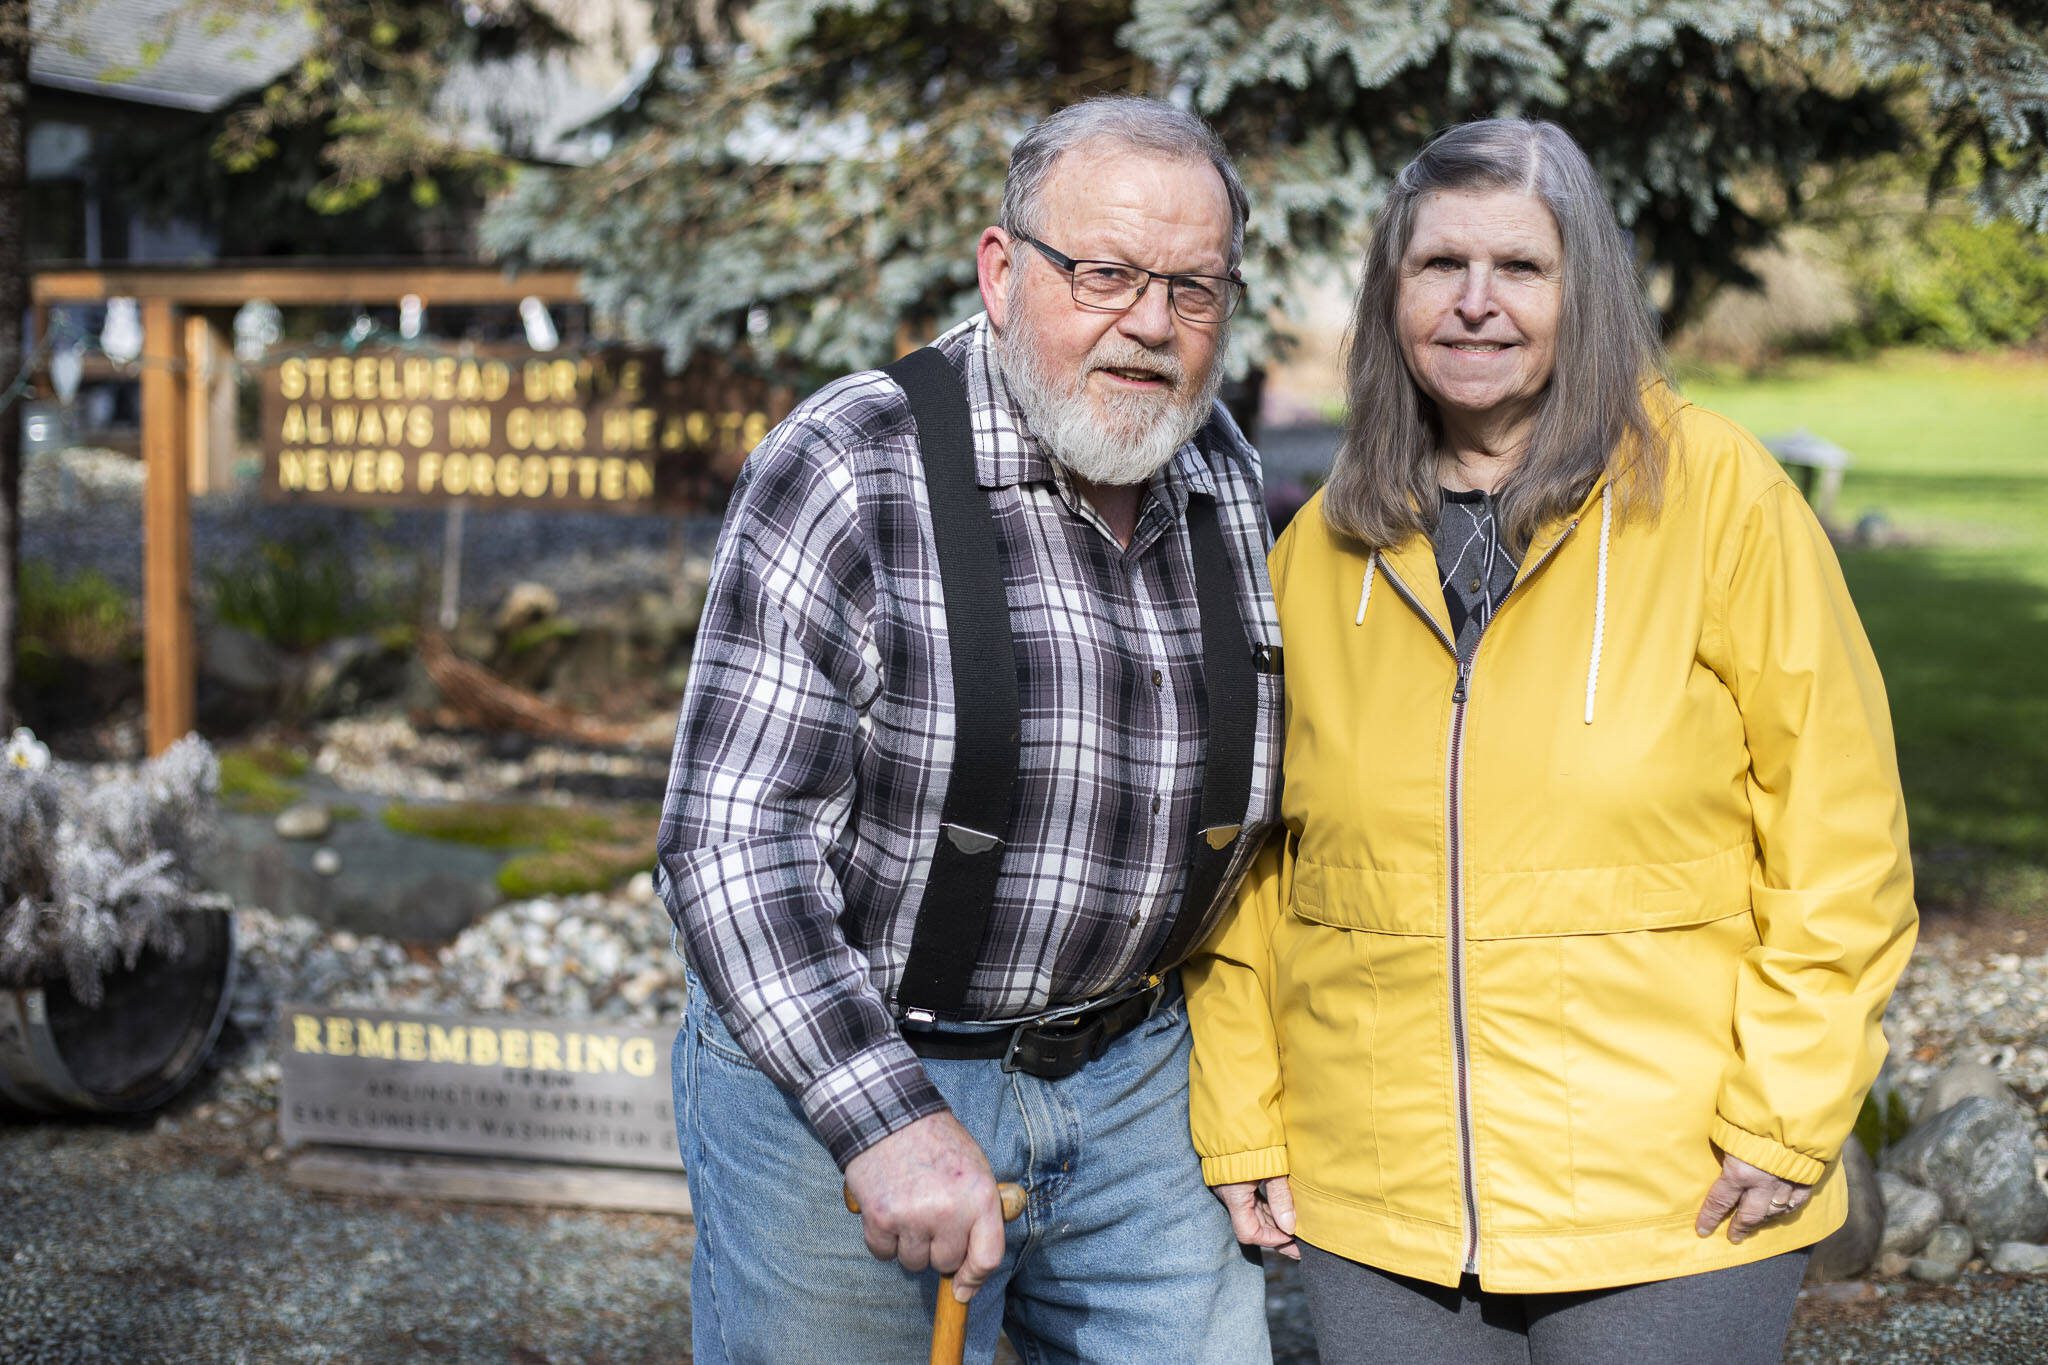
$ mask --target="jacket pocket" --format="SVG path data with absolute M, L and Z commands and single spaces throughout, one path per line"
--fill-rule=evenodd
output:
M 1436 873 L 1382 871 L 1378 869 L 1332 865 L 1301 858 L 1296 865 L 1290 911 L 1298 919 L 1330 927 L 1400 935 L 1443 936 L 1445 919 Z
M 1476 870 L 1471 876 L 1467 937 L 1483 939 L 1610 934 L 1701 925 L 1749 912 L 1749 873 L 1754 860 L 1754 848 L 1746 844 L 1690 861 L 1497 872 Z

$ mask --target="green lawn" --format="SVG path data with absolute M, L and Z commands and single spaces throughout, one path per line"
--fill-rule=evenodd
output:
M 1864 361 L 1798 362 L 1765 379 L 1691 379 L 1687 395 L 1766 436 L 1803 426 L 1846 447 L 1856 456 L 1836 512 L 1846 525 L 1875 511 L 1905 543 L 1843 553 L 1845 571 L 1884 671 L 1894 713 L 1923 899 L 1930 908 L 1974 904 L 2018 911 L 2048 911 L 2048 605 L 2048 357 L 1962 358 L 1903 352 Z

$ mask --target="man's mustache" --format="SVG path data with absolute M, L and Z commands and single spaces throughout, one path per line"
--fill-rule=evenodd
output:
M 1088 365 L 1089 370 L 1104 369 L 1127 370 L 1147 373 L 1166 383 L 1171 390 L 1178 391 L 1186 382 L 1186 370 L 1178 358 L 1166 352 L 1153 350 L 1123 339 L 1106 341 L 1090 354 Z

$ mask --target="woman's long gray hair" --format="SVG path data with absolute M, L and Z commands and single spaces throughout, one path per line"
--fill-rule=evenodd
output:
M 1346 432 L 1324 495 L 1324 514 L 1333 530 L 1384 550 L 1435 526 L 1439 505 L 1438 457 L 1442 435 L 1434 405 L 1411 378 L 1397 329 L 1397 292 L 1419 201 L 1436 192 L 1501 190 L 1531 195 L 1548 207 L 1557 224 L 1563 249 L 1562 295 L 1553 372 L 1539 405 L 1530 443 L 1498 492 L 1502 524 L 1514 549 L 1524 548 L 1543 523 L 1577 510 L 1604 471 L 1612 474 L 1621 510 L 1653 516 L 1662 498 L 1668 453 L 1645 405 L 1644 386 L 1666 372 L 1663 351 L 1631 250 L 1583 150 L 1556 124 L 1515 119 L 1492 119 L 1457 125 L 1434 138 L 1396 178 L 1370 238 L 1352 322 L 1346 366 L 1349 407 Z

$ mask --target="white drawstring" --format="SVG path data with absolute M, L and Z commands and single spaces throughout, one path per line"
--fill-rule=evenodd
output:
M 1594 625 L 1586 685 L 1584 724 L 1593 724 L 1595 712 L 1595 700 L 1604 643 L 1604 622 L 1608 575 L 1609 545 L 1611 522 L 1611 484 L 1601 489 L 1602 508 Z
M 1367 610 L 1374 581 L 1376 568 L 1376 552 L 1369 556 L 1367 565 L 1363 575 L 1361 593 L 1353 625 L 1362 625 Z

